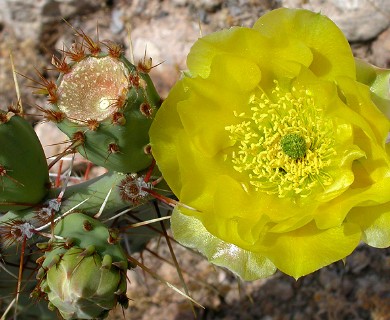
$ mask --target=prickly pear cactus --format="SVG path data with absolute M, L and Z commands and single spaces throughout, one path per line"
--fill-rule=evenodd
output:
M 1 148 L 0 157 L 0 211 L 18 210 L 33 206 L 41 201 L 48 192 L 50 185 L 47 163 L 45 157 L 42 147 L 32 127 L 23 117 L 12 112 L 7 112 L 0 111 L 0 144 Z
M 148 73 L 153 68 L 151 59 L 145 58 L 136 65 L 129 62 L 118 45 L 93 40 L 81 31 L 76 31 L 81 41 L 76 43 L 59 58 L 53 57 L 52 62 L 60 74 L 56 81 L 47 80 L 41 73 L 39 81 L 33 80 L 38 87 L 35 93 L 47 95 L 47 103 L 44 107 L 36 106 L 43 113 L 44 121 L 52 121 L 69 136 L 68 148 L 54 158 L 48 166 L 41 146 L 31 126 L 20 116 L 23 112 L 17 109 L 0 113 L 0 282 L 8 285 L 0 285 L 0 307 L 1 319 L 5 319 L 11 312 L 20 319 L 36 318 L 53 319 L 59 314 L 65 319 L 103 319 L 118 304 L 125 308 L 129 305 L 126 293 L 126 273 L 129 261 L 140 266 L 129 254 L 143 250 L 152 236 L 163 233 L 165 217 L 171 210 L 160 210 L 153 206 L 139 208 L 139 217 L 127 212 L 134 208 L 146 204 L 154 197 L 172 206 L 177 202 L 168 198 L 171 193 L 152 157 L 148 132 L 154 116 L 162 101 L 156 91 Z M 108 169 L 107 173 L 87 181 L 76 180 L 71 169 L 64 174 L 60 170 L 54 179 L 49 179 L 49 169 L 59 160 L 66 161 L 73 158 L 63 156 L 78 152 L 94 164 Z M 121 233 L 110 230 L 101 221 L 110 221 Z M 53 316 L 43 317 L 42 304 L 47 313 L 46 300 Z M 120 242 L 121 238 L 126 244 L 126 253 L 122 250 Z M 151 227 L 148 220 L 161 223 L 156 227 Z M 30 305 L 24 305 L 29 297 L 33 298 Z M 15 249 L 21 249 L 15 256 Z
M 99 43 L 94 41 L 83 33 L 78 33 L 84 40 L 84 46 L 75 44 L 71 50 L 64 52 L 63 59 L 54 59 L 53 63 L 61 74 L 56 84 L 51 82 L 46 82 L 44 91 L 48 96 L 49 108 L 45 110 L 48 119 L 54 121 L 62 131 L 68 135 L 72 142 L 69 150 L 76 150 L 89 160 L 98 165 L 120 172 L 137 172 L 148 167 L 152 160 L 148 146 L 149 141 L 148 130 L 153 120 L 155 111 L 161 105 L 161 100 L 154 87 L 148 73 L 152 67 L 151 60 L 140 62 L 137 67 L 130 63 L 124 56 L 121 49 L 118 45 L 109 43 L 105 46 L 109 49 L 105 53 Z
M 128 265 L 126 256 L 118 243 L 118 238 L 116 233 L 108 229 L 104 224 L 93 218 L 80 213 L 74 213 L 67 216 L 56 225 L 54 232 L 56 240 L 46 243 L 40 243 L 39 247 L 45 251 L 44 257 L 40 259 L 42 263 L 37 275 L 39 282 L 33 294 L 40 296 L 44 295 L 49 302 L 49 308 L 53 310 L 57 309 L 64 319 L 102 319 L 106 317 L 111 309 L 115 307 L 118 303 L 126 307 L 128 299 L 126 295 L 126 272 Z

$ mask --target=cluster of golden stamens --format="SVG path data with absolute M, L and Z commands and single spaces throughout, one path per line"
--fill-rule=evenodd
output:
M 297 195 L 304 197 L 310 194 L 313 188 L 319 185 L 323 187 L 332 183 L 333 179 L 326 171 L 335 153 L 333 146 L 334 142 L 332 135 L 332 122 L 324 117 L 322 108 L 315 103 L 310 90 L 297 90 L 293 87 L 290 91 L 284 92 L 275 81 L 275 88 L 269 96 L 262 92 L 258 92 L 252 95 L 249 102 L 249 111 L 241 113 L 235 112 L 235 116 L 243 121 L 225 128 L 229 132 L 229 136 L 234 145 L 230 157 L 235 170 L 246 174 L 250 186 L 254 187 L 256 191 L 263 191 L 269 194 L 276 194 L 280 197 L 293 196 Z

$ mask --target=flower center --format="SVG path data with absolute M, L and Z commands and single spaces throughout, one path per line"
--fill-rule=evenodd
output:
M 294 159 L 298 159 L 303 158 L 306 154 L 307 147 L 306 146 L 306 142 L 303 136 L 293 133 L 289 134 L 288 134 L 282 138 L 280 142 L 283 152 L 291 158 Z
M 332 184 L 333 179 L 326 170 L 335 154 L 332 132 L 333 125 L 330 119 L 323 117 L 323 110 L 315 104 L 312 94 L 309 90 L 298 91 L 293 87 L 291 91 L 282 91 L 277 82 L 275 88 L 269 96 L 262 92 L 257 92 L 250 97 L 249 106 L 249 112 L 233 114 L 242 121 L 224 128 L 229 132 L 229 137 L 233 145 L 229 157 L 235 170 L 246 175 L 250 186 L 254 187 L 256 191 L 263 191 L 269 194 L 276 194 L 280 197 L 293 196 L 307 197 L 317 185 L 323 187 Z

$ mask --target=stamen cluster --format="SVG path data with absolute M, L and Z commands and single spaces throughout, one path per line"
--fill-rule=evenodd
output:
M 269 97 L 263 92 L 255 93 L 250 97 L 249 106 L 250 111 L 246 113 L 235 113 L 236 118 L 243 119 L 240 123 L 226 127 L 234 144 L 233 150 L 230 157 L 236 171 L 244 173 L 248 176 L 250 185 L 254 187 L 256 191 L 263 191 L 269 194 L 276 194 L 280 197 L 299 195 L 303 197 L 308 196 L 315 187 L 319 185 L 325 186 L 331 184 L 333 179 L 325 170 L 331 163 L 331 157 L 335 155 L 335 150 L 331 147 L 334 143 L 331 133 L 333 123 L 323 117 L 323 110 L 316 105 L 310 91 L 298 91 L 293 87 L 291 92 L 283 91 L 276 81 L 276 85 Z

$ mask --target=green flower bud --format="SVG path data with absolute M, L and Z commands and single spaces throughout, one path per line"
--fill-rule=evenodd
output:
M 67 247 L 64 242 L 50 243 L 53 250 L 45 252 L 45 259 L 40 270 L 47 270 L 45 274 L 39 273 L 41 290 L 46 292 L 51 308 L 57 309 L 64 319 L 102 319 L 106 317 L 111 309 L 127 300 L 126 291 L 127 284 L 126 280 L 127 258 L 118 243 L 113 244 L 108 242 L 110 232 L 104 224 L 84 214 L 75 213 L 66 217 L 56 225 L 54 232 L 58 236 L 65 238 L 71 237 L 73 240 L 71 249 Z M 88 228 L 84 227 L 87 222 Z

